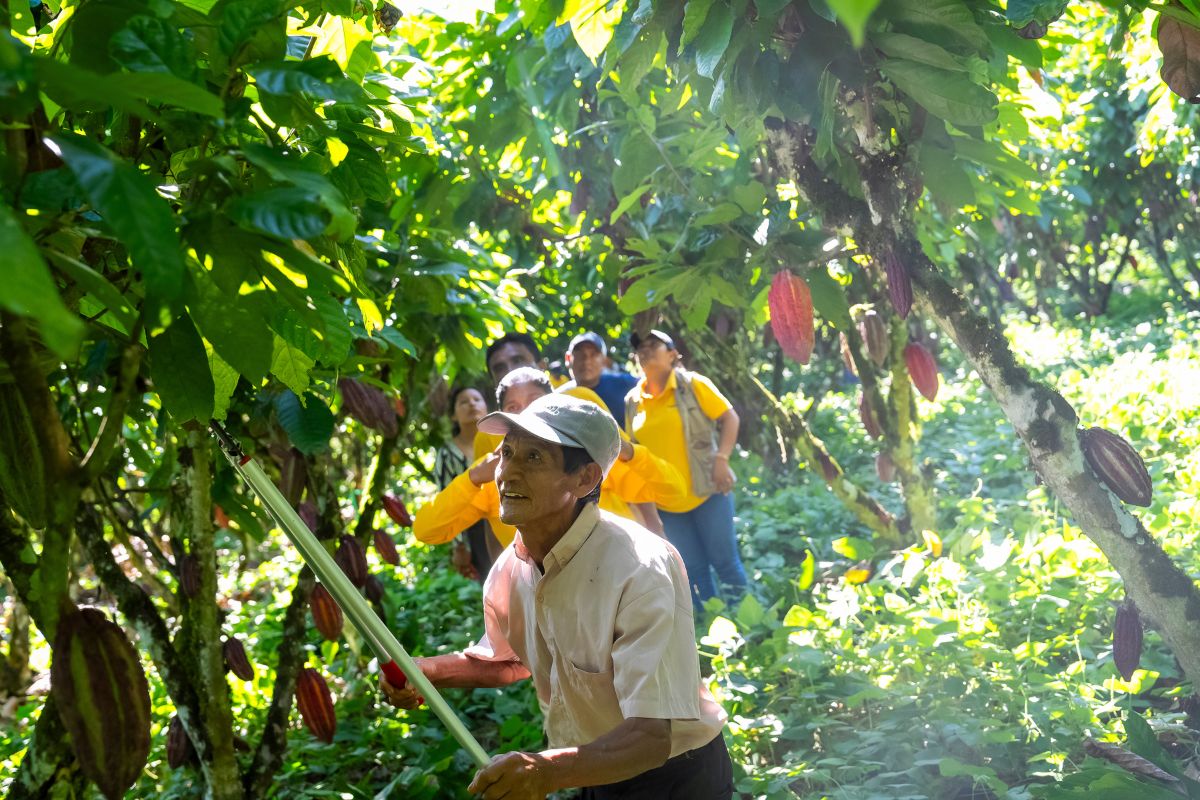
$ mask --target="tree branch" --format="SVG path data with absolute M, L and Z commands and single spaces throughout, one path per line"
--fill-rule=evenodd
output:
M 96 478 L 107 465 L 113 450 L 120 438 L 126 411 L 133 394 L 143 351 L 138 341 L 140 335 L 141 325 L 140 318 L 130 335 L 130 342 L 123 350 L 116 380 L 111 392 L 108 408 L 96 436 L 79 466 L 82 483 L 86 485 Z

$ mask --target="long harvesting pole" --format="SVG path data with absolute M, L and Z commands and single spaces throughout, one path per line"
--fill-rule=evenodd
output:
M 255 493 L 320 581 L 331 594 L 378 658 L 382 672 L 393 685 L 402 688 L 409 679 L 436 715 L 481 769 L 489 763 L 490 758 L 387 627 L 370 608 L 367 603 L 275 485 L 256 462 L 242 451 L 241 447 L 215 419 L 210 425 L 230 463 Z

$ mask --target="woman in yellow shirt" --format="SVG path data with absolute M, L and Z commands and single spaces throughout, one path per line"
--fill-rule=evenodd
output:
M 689 493 L 677 502 L 657 502 L 667 537 L 683 558 L 690 581 L 694 605 L 700 611 L 705 600 L 718 594 L 711 575 L 715 571 L 727 602 L 733 603 L 746 592 L 747 580 L 737 546 L 731 490 L 736 480 L 728 462 L 736 443 L 740 419 L 729 402 L 707 377 L 683 369 L 672 337 L 654 329 L 643 337 L 635 333 L 630 340 L 644 376 L 626 397 L 626 429 L 637 443 L 642 444 L 682 472 Z

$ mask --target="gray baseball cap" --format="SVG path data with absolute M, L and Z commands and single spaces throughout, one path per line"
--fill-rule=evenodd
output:
M 490 434 L 505 434 L 517 428 L 545 441 L 563 446 L 583 448 L 601 468 L 606 477 L 619 452 L 620 440 L 616 421 L 608 411 L 596 403 L 560 393 L 554 393 L 537 398 L 519 414 L 495 412 L 484 417 L 478 424 L 478 430 Z
M 589 343 L 593 345 L 600 351 L 601 355 L 607 355 L 607 346 L 605 341 L 599 334 L 589 331 L 574 337 L 571 341 L 567 350 L 568 353 L 573 353 L 577 346 L 583 343 Z

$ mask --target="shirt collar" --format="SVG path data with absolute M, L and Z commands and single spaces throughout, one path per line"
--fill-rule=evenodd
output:
M 599 510 L 596 502 L 588 502 L 568 530 L 547 555 L 545 561 L 553 560 L 559 571 L 565 568 L 587 540 L 599 522 Z M 526 563 L 533 565 L 532 559 L 518 531 L 515 535 L 512 545 L 516 556 Z
M 637 388 L 643 398 L 650 399 L 663 396 L 677 388 L 677 377 L 674 368 L 670 374 L 666 383 L 662 391 L 657 395 L 650 394 L 648 382 L 645 377 L 642 377 Z

